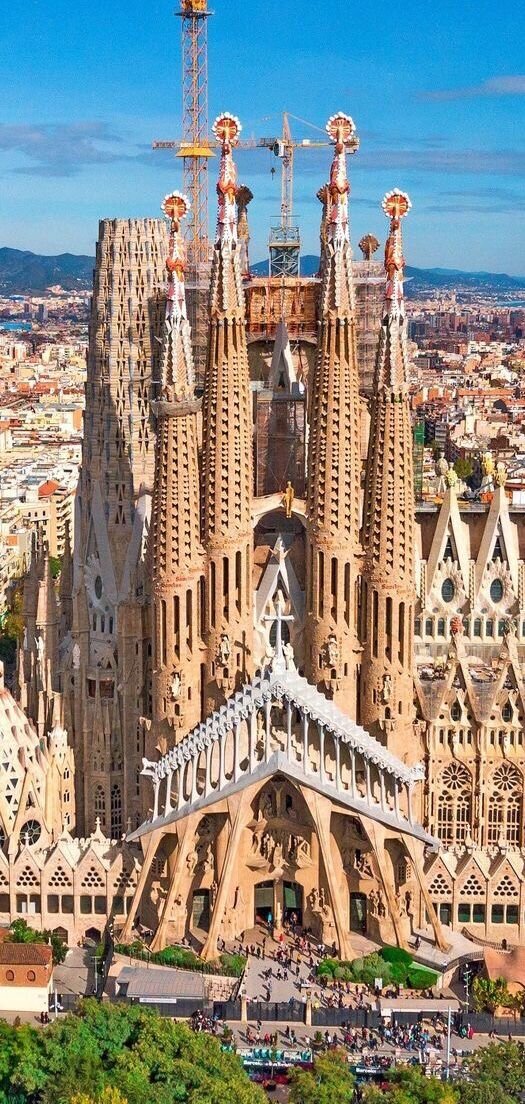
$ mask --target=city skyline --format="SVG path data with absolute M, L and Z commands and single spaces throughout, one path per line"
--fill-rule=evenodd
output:
M 350 14 L 340 1 L 332 6 L 329 30 L 314 6 L 242 5 L 217 3 L 209 27 L 210 123 L 220 109 L 234 110 L 243 121 L 245 137 L 279 133 L 283 108 L 323 129 L 325 117 L 338 108 L 352 113 L 362 145 L 351 165 L 353 242 L 368 230 L 385 237 L 380 202 L 385 191 L 397 185 L 410 191 L 414 206 L 408 237 L 412 265 L 523 273 L 523 235 L 517 217 L 525 204 L 519 188 L 525 162 L 521 122 L 525 114 L 525 76 L 520 74 L 519 40 L 508 33 L 512 14 L 510 2 L 503 0 L 496 25 L 489 2 L 464 4 L 460 13 L 447 2 L 432 10 L 433 26 L 411 0 L 394 24 L 385 5 L 375 2 L 366 10 Z M 47 253 L 63 252 L 93 253 L 99 218 L 158 215 L 159 196 L 181 183 L 181 170 L 170 154 L 151 151 L 151 140 L 180 134 L 180 29 L 167 0 L 152 0 L 146 12 L 138 1 L 95 0 L 88 11 L 56 0 L 43 17 L 37 3 L 27 8 L 14 4 L 5 15 L 4 121 L 0 126 L 0 165 L 4 200 L 0 223 L 0 244 Z M 267 150 L 238 152 L 239 174 L 255 193 L 250 212 L 252 262 L 265 257 L 268 228 L 279 209 L 279 172 L 272 178 L 270 168 L 279 165 Z M 295 204 L 305 253 L 318 252 L 319 209 L 315 194 L 327 173 L 330 151 L 321 149 L 297 157 Z M 294 134 L 316 139 L 316 132 L 293 120 Z M 212 191 L 216 165 L 209 171 Z

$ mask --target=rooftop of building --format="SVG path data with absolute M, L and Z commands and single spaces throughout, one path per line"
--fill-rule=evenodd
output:
M 52 960 L 52 947 L 44 943 L 13 943 L 6 940 L 0 942 L 0 966 L 49 966 Z

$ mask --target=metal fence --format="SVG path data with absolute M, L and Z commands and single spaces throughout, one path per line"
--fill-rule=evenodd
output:
M 232 1000 L 230 1001 L 213 1001 L 213 1012 L 214 1018 L 222 1020 L 241 1020 L 241 1000 Z
M 285 1003 L 271 1002 L 247 1002 L 247 1017 L 249 1021 L 260 1020 L 263 1022 L 304 1022 L 305 1016 L 305 1003 L 295 1000 L 291 1000 Z
M 373 1009 L 359 1008 L 332 1008 L 328 1007 L 312 1009 L 312 1026 L 326 1027 L 333 1026 L 346 1026 L 350 1029 L 362 1028 L 377 1029 L 382 1022 L 380 1013 Z
M 465 1027 L 469 1024 L 476 1033 L 487 1034 L 493 1031 L 498 1036 L 525 1036 L 525 1019 L 509 1017 L 496 1017 L 488 1013 L 481 1013 L 474 1012 L 470 1013 L 462 1013 L 457 1020 L 456 1028 Z

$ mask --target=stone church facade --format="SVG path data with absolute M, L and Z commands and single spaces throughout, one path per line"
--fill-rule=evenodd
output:
M 154 947 L 193 931 L 213 959 L 218 938 L 233 938 L 262 918 L 278 930 L 292 914 L 351 958 L 353 930 L 405 946 L 413 930 L 427 927 L 441 948 L 447 947 L 447 927 L 465 931 L 474 941 L 521 943 L 524 914 L 523 751 L 524 532 L 522 514 L 506 500 L 503 472 L 484 464 L 488 505 L 465 503 L 450 474 L 435 505 L 415 506 L 401 232 L 411 202 L 400 190 L 387 194 L 383 205 L 389 229 L 385 252 L 384 301 L 369 414 L 371 427 L 364 468 L 356 302 L 349 230 L 347 156 L 355 147 L 354 122 L 341 112 L 327 123 L 334 151 L 329 182 L 319 193 L 323 205 L 321 278 L 305 301 L 316 304 L 317 326 L 287 323 L 286 302 L 297 315 L 300 287 L 283 299 L 267 358 L 263 404 L 251 377 L 262 339 L 265 306 L 261 297 L 256 334 L 249 333 L 250 297 L 237 229 L 239 190 L 233 156 L 240 122 L 226 113 L 215 124 L 222 151 L 218 188 L 218 217 L 210 286 L 208 359 L 202 400 L 195 394 L 181 231 L 187 203 L 178 192 L 166 197 L 160 219 L 101 222 L 91 322 L 82 471 L 77 500 L 76 546 L 64 559 L 58 602 L 40 555 L 26 586 L 24 609 L 27 627 L 19 663 L 19 697 L 36 740 L 68 732 L 53 752 L 51 797 L 30 814 L 47 834 L 36 841 L 18 832 L 5 855 L 10 917 L 21 907 L 20 865 L 34 922 L 82 935 L 111 913 L 127 937 L 139 921 L 155 930 Z M 286 448 L 308 461 L 302 479 L 287 479 Z M 66 811 L 61 756 L 74 777 Z

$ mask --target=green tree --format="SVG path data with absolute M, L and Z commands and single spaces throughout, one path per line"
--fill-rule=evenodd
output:
M 493 1043 L 476 1051 L 466 1059 L 466 1066 L 474 1084 L 499 1085 L 511 1097 L 516 1099 L 519 1094 L 525 1092 L 525 1044 L 521 1042 L 506 1042 L 504 1043 Z
M 469 1081 L 459 1083 L 458 1087 L 460 1104 L 515 1104 L 515 1099 L 507 1093 L 502 1085 L 492 1080 L 481 1080 L 474 1082 Z
M 93 1000 L 85 1000 L 78 1013 L 57 1020 L 44 1033 L 26 1025 L 18 1029 L 0 1024 L 0 1104 L 180 1104 L 222 1104 L 230 1100 L 240 1104 L 264 1104 L 265 1096 L 260 1088 L 251 1084 L 236 1054 L 222 1052 L 218 1041 L 209 1035 L 193 1033 L 186 1025 L 172 1022 L 149 1010 L 122 1004 L 100 1004 Z
M 524 1009 L 525 999 L 525 995 L 523 991 L 515 993 L 507 993 L 504 1007 L 512 1012 L 515 1024 L 517 1019 L 521 1015 Z
M 491 979 L 480 977 L 474 979 L 473 988 L 473 999 L 476 1010 L 487 1011 L 494 1014 L 499 1006 L 505 1006 L 509 996 L 506 982 L 503 978 Z
M 23 608 L 23 599 L 22 590 L 19 586 L 14 592 L 11 599 L 10 607 L 3 620 L 2 632 L 4 637 L 13 640 L 18 641 L 22 639 L 24 629 Z
M 55 581 L 60 575 L 62 567 L 62 561 L 60 557 L 52 556 L 50 554 L 49 559 L 51 575 Z
M 407 1067 L 390 1070 L 386 1076 L 388 1087 L 384 1090 L 374 1085 L 366 1087 L 364 1091 L 364 1099 L 367 1104 L 458 1104 L 458 1096 L 456 1091 L 450 1083 L 442 1081 L 434 1077 L 427 1078 L 420 1067 Z
M 458 457 L 453 466 L 458 478 L 464 481 L 468 480 L 473 475 L 473 466 L 471 460 L 467 458 Z
M 315 1058 L 312 1071 L 296 1069 L 291 1072 L 289 1104 L 347 1104 L 352 1099 L 354 1084 L 354 1077 L 348 1066 L 347 1056 L 345 1052 L 336 1050 Z
M 51 945 L 54 965 L 60 964 L 65 959 L 68 948 L 60 936 L 55 932 L 45 929 L 41 932 L 30 927 L 24 919 L 19 918 L 10 925 L 10 942 L 19 943 L 47 943 Z
M 106 1087 L 95 1099 L 92 1095 L 84 1093 L 76 1094 L 71 1098 L 71 1104 L 129 1104 L 118 1090 L 111 1087 Z

